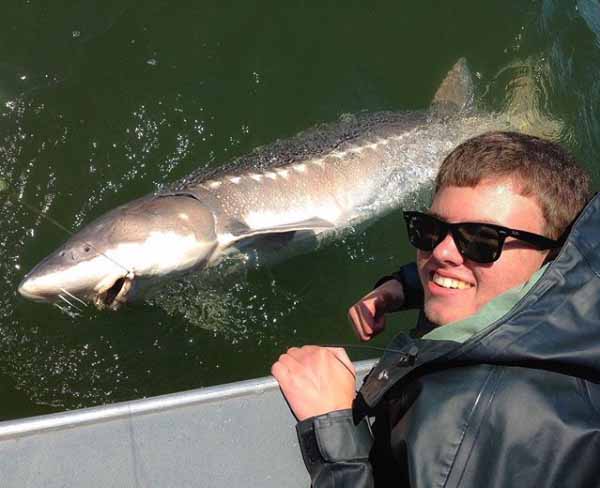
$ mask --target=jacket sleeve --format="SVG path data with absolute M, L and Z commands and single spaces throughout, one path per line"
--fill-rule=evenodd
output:
M 374 488 L 372 467 L 369 461 L 369 456 L 373 441 L 368 421 L 363 418 L 358 424 L 354 424 L 352 409 L 331 412 L 299 422 L 296 427 L 302 455 L 310 476 L 313 488 L 341 488 L 345 487 L 360 488 Z
M 398 281 L 402 284 L 404 295 L 404 303 L 396 311 L 416 309 L 420 309 L 423 307 L 424 297 L 424 291 L 418 273 L 416 263 L 413 262 L 402 266 L 399 270 L 389 275 L 384 276 L 377 281 L 373 288 L 377 288 L 384 283 L 393 279 Z

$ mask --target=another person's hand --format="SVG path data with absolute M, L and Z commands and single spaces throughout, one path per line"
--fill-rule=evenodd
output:
M 351 408 L 355 394 L 356 382 L 355 369 L 344 349 L 314 346 L 305 346 L 301 348 L 291 348 L 271 367 L 271 372 L 278 382 L 284 395 L 296 417 L 301 421 L 308 418 L 337 410 Z
M 363 341 L 368 341 L 380 333 L 385 329 L 385 314 L 397 310 L 402 304 L 404 300 L 404 294 L 402 284 L 398 281 L 394 279 L 385 282 L 362 298 L 348 310 L 348 316 L 359 339 Z

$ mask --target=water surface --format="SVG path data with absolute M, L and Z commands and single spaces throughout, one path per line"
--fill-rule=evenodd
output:
M 75 318 L 47 305 L 29 303 L 16 295 L 16 287 L 25 272 L 67 238 L 63 231 L 18 203 L 28 202 L 72 231 L 105 211 L 203 167 L 216 166 L 255 147 L 351 112 L 425 109 L 446 71 L 464 55 L 477 77 L 477 102 L 483 110 L 526 112 L 528 118 L 552 121 L 553 134 L 598 173 L 600 70 L 600 6 L 594 1 L 393 2 L 346 2 L 343 8 L 331 4 L 282 6 L 280 2 L 205 2 L 127 1 L 109 3 L 92 0 L 52 3 L 31 0 L 5 4 L 0 22 L 0 176 L 11 190 L 0 194 L 0 324 L 0 418 L 5 419 L 166 393 L 268 374 L 270 365 L 287 346 L 309 343 L 356 342 L 346 320 L 346 308 L 369 289 L 376 278 L 412 258 L 399 212 L 392 213 L 364 231 L 316 252 L 216 283 L 176 282 L 155 299 L 113 314 L 89 310 Z M 414 319 L 412 312 L 396 315 L 378 345 L 383 345 L 395 330 L 409 329 Z M 353 359 L 372 357 L 375 353 L 352 351 Z

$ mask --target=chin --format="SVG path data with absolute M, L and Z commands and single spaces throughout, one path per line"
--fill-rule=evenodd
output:
M 425 307 L 425 315 L 429 321 L 437 326 L 442 326 L 465 318 L 470 315 L 461 311 L 451 310 L 441 310 L 436 307 Z

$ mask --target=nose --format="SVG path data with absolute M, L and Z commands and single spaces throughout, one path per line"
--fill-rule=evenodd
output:
M 432 254 L 438 261 L 454 265 L 459 265 L 464 262 L 464 258 L 459 251 L 453 238 L 449 232 L 444 239 L 433 249 Z

